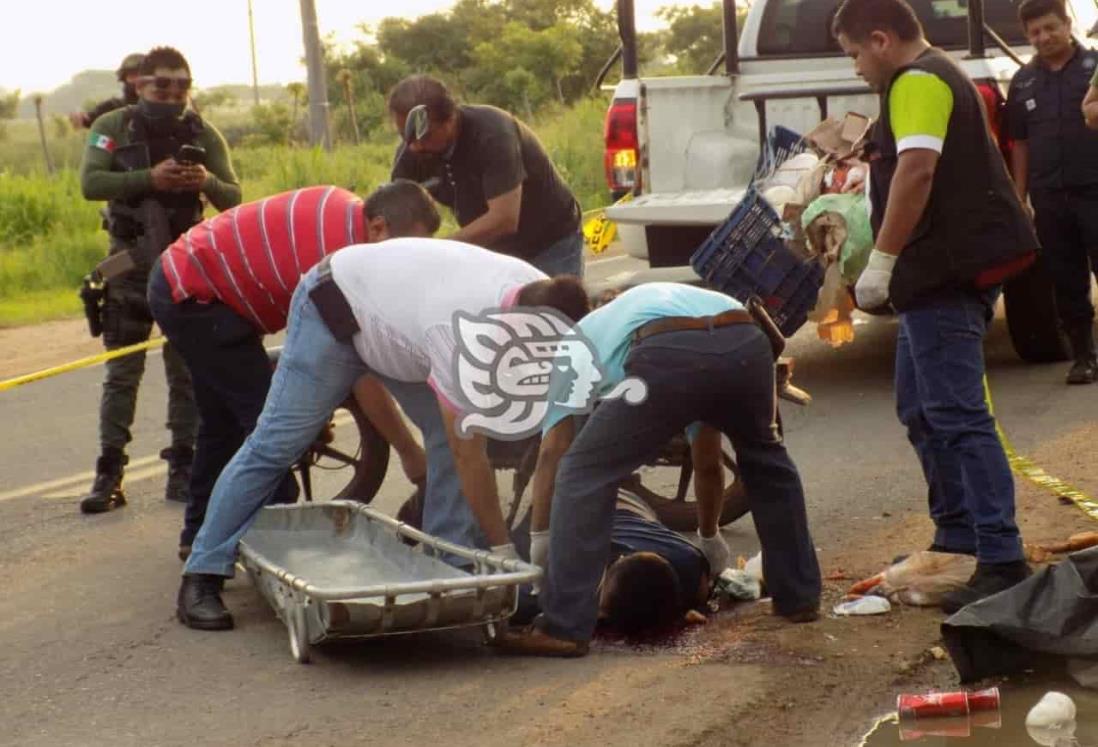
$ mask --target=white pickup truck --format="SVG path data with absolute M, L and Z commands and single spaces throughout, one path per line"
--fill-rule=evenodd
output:
M 762 133 L 776 123 L 804 134 L 829 113 L 840 117 L 849 110 L 875 118 L 879 100 L 856 75 L 829 32 L 839 0 L 757 0 L 751 4 L 740 37 L 736 32 L 734 0 L 724 0 L 725 51 L 706 75 L 638 77 L 632 0 L 617 0 L 623 79 L 616 85 L 605 123 L 605 160 L 608 185 L 615 199 L 631 191 L 633 198 L 608 209 L 628 253 L 650 267 L 615 279 L 622 286 L 657 279 L 698 282 L 688 264 L 692 253 L 740 200 L 755 171 Z M 975 82 L 989 107 L 991 125 L 1005 144 L 1003 106 L 1006 89 L 1021 60 L 1033 54 L 1022 33 L 1014 0 L 910 0 L 931 42 L 951 53 Z M 1025 361 L 1048 361 L 1066 358 L 1066 344 L 1058 327 L 1050 281 L 1040 265 L 1006 285 L 1005 298 L 1008 326 L 1016 350 Z M 1067 0 L 1077 36 L 1091 31 L 1098 22 L 1095 0 Z

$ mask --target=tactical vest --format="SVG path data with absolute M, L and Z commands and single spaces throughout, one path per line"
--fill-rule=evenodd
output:
M 123 115 L 123 128 L 128 134 L 128 144 L 115 149 L 111 167 L 113 171 L 130 171 L 147 169 L 176 154 L 181 145 L 195 143 L 204 128 L 201 118 L 194 111 L 189 111 L 181 118 L 173 121 L 162 130 L 151 128 L 144 117 L 139 114 L 137 105 L 125 107 Z M 167 214 L 172 240 L 201 220 L 203 207 L 199 194 L 188 192 L 154 192 L 134 198 L 111 200 L 108 204 L 111 235 L 131 243 L 141 231 L 141 226 L 135 224 L 133 210 L 145 197 L 152 197 L 164 207 Z
M 898 160 L 897 146 L 890 123 L 889 94 L 897 78 L 908 70 L 922 70 L 935 75 L 948 84 L 953 96 L 953 107 L 942 151 L 936 168 L 927 206 L 895 265 L 890 287 L 890 300 L 898 312 L 932 301 L 941 292 L 997 284 L 1032 261 L 1038 241 L 1018 199 L 1001 154 L 989 130 L 980 95 L 963 71 L 944 52 L 931 48 L 910 64 L 898 70 L 881 98 L 879 118 L 871 135 L 870 170 L 874 236 L 879 232 Z

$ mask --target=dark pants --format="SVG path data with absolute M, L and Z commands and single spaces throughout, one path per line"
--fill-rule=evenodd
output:
M 142 351 L 106 361 L 100 405 L 99 430 L 101 450 L 115 449 L 123 452 L 132 438 L 131 429 L 135 416 L 138 390 L 145 371 L 146 353 Z M 151 334 L 153 321 L 146 299 L 146 280 L 140 273 L 131 272 L 107 283 L 103 312 L 103 343 L 108 351 L 147 341 Z M 167 425 L 172 435 L 172 447 L 190 449 L 194 446 L 198 424 L 190 376 L 182 358 L 173 345 L 169 344 L 163 348 L 163 363 L 169 390 L 167 416 Z
M 694 422 L 703 421 L 721 430 L 733 444 L 763 552 L 765 576 L 778 613 L 793 612 L 818 603 L 822 581 L 808 524 L 800 477 L 781 440 L 775 423 L 776 399 L 773 358 L 768 338 L 754 326 L 735 325 L 710 331 L 682 331 L 654 335 L 634 345 L 625 364 L 626 374 L 644 380 L 648 397 L 636 406 L 619 399 L 603 401 L 588 419 L 559 466 L 552 507 L 549 561 L 539 625 L 552 636 L 573 640 L 590 639 L 597 617 L 597 588 L 608 559 L 617 485 L 658 453 L 668 440 Z
M 149 283 L 149 304 L 157 323 L 182 356 L 190 370 L 200 419 L 190 486 L 190 500 L 186 510 L 180 545 L 190 545 L 202 524 L 214 485 L 222 470 L 235 454 L 254 427 L 263 407 L 272 377 L 271 366 L 259 334 L 254 326 L 223 303 L 174 302 L 159 261 L 151 273 Z M 272 502 L 293 502 L 297 496 L 297 486 L 292 474 L 287 474 L 275 493 Z
M 1094 318 L 1094 309 L 1090 299 L 1091 291 L 1091 272 L 1098 274 L 1098 186 L 1051 191 L 1032 191 L 1030 196 L 1035 212 L 1035 224 L 1042 249 L 1042 255 L 1055 284 L 1058 310 L 1062 324 L 1068 330 L 1091 324 Z
M 1022 546 L 1015 520 L 1014 485 L 1010 468 L 985 398 L 983 341 L 994 293 L 982 297 L 975 294 L 946 299 L 929 306 L 901 313 L 897 350 L 895 381 L 897 413 L 920 460 L 928 487 L 929 513 L 936 526 L 935 543 L 957 551 L 976 552 L 979 562 L 998 563 L 1023 559 Z

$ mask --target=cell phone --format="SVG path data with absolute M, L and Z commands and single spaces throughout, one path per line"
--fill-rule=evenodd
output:
M 204 164 L 206 153 L 205 149 L 199 146 L 188 144 L 184 144 L 179 149 L 175 157 L 176 161 L 181 164 L 188 165 Z

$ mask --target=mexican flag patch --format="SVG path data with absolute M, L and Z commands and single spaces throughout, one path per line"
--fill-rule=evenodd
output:
M 90 146 L 98 148 L 111 153 L 116 149 L 116 143 L 112 138 L 103 134 L 91 133 L 89 141 Z

